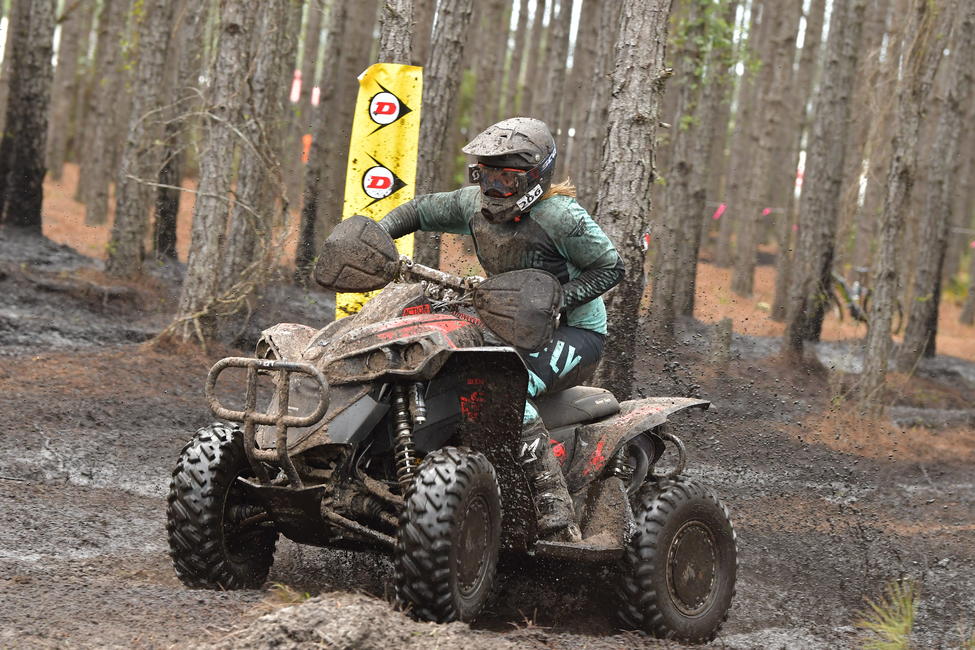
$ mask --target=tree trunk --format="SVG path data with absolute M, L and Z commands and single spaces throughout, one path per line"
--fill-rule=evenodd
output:
M 762 103 L 762 121 L 755 148 L 748 161 L 748 182 L 744 185 L 741 203 L 742 207 L 737 234 L 736 255 L 731 287 L 737 295 L 752 296 L 758 244 L 762 238 L 763 210 L 769 206 L 769 179 L 773 172 L 775 141 L 788 110 L 786 99 L 791 81 L 797 31 L 802 5 L 801 0 L 766 0 L 764 11 L 768 12 L 770 41 L 770 49 L 762 71 L 759 93 Z
M 510 50 L 505 88 L 503 99 L 503 110 L 516 113 L 521 85 L 523 65 L 526 60 L 523 56 L 528 33 L 528 0 L 519 0 L 518 9 L 518 20 L 514 35 L 514 47 Z
M 721 107 L 729 101 L 727 77 L 732 55 L 733 19 L 737 2 L 730 2 L 727 7 L 704 3 L 705 17 L 709 26 L 706 66 L 708 71 L 700 96 L 694 103 L 691 128 L 688 134 L 693 136 L 686 154 L 691 172 L 688 181 L 688 202 L 686 217 L 680 221 L 680 257 L 675 288 L 675 310 L 677 315 L 692 317 L 695 301 L 697 264 L 705 224 L 709 217 L 706 207 L 708 176 L 712 161 L 710 159 L 712 142 L 719 138 L 719 130 L 727 127 L 720 120 Z
M 443 189 L 448 182 L 447 171 L 440 163 L 448 137 L 448 129 L 454 122 L 457 109 L 465 43 L 467 39 L 472 16 L 472 0 L 441 0 L 432 38 L 431 55 L 426 68 L 423 89 L 424 114 L 420 129 L 419 159 L 416 194 L 420 195 Z M 438 268 L 440 259 L 440 237 L 438 233 L 417 233 L 414 245 L 414 257 L 418 263 Z
M 410 60 L 413 65 L 424 66 L 429 57 L 432 32 L 437 4 L 435 0 L 414 0 L 414 28 L 415 32 Z
M 477 6 L 474 21 L 480 26 L 471 36 L 478 40 L 475 50 L 478 54 L 473 60 L 472 65 L 475 77 L 475 88 L 471 110 L 471 121 L 472 131 L 477 133 L 496 121 L 502 85 L 501 75 L 504 54 L 507 49 L 508 31 L 504 18 L 505 8 L 503 0 L 483 0 Z
M 570 97 L 587 97 L 592 91 L 591 83 L 596 65 L 600 8 L 599 3 L 592 1 L 582 1 L 579 24 L 572 53 L 573 63 L 564 94 Z M 561 169 L 573 175 L 578 172 L 577 160 L 579 155 L 580 143 L 583 139 L 582 129 L 589 103 L 582 101 L 568 101 L 565 109 L 566 113 L 563 119 L 567 126 L 566 135 L 570 129 L 574 129 L 573 135 L 567 138 L 567 145 L 558 152 Z M 561 178 L 561 174 L 556 174 L 556 178 Z
M 328 160 L 328 150 L 326 143 L 329 133 L 331 109 L 337 100 L 334 88 L 339 75 L 336 65 L 324 65 L 320 85 L 322 92 L 318 109 L 315 114 L 312 144 L 305 172 L 298 242 L 296 250 L 295 271 L 295 282 L 305 285 L 310 277 L 316 251 L 318 215 L 323 182 Z M 346 2 L 337 2 L 332 5 L 329 20 L 329 31 L 324 54 L 324 61 L 338 61 L 341 55 L 342 41 L 341 35 L 346 26 L 348 15 Z
M 810 125 L 810 116 L 808 107 L 819 68 L 819 56 L 825 12 L 825 0 L 814 0 L 806 17 L 806 27 L 795 82 L 792 86 L 792 110 L 782 132 L 790 146 L 786 149 L 784 160 L 788 161 L 789 178 L 787 182 L 788 195 L 784 202 L 787 213 L 780 218 L 777 239 L 779 248 L 776 260 L 776 276 L 775 291 L 771 313 L 771 319 L 781 322 L 787 318 L 789 291 L 794 263 L 793 227 L 798 221 L 798 204 L 795 184 L 800 152 Z
M 53 38 L 55 26 L 55 0 L 18 0 L 13 11 L 19 14 L 14 20 L 20 27 L 7 52 L 12 57 L 10 72 L 5 131 L 6 135 L 0 143 L 0 221 L 40 235 L 42 231 L 41 209 L 43 196 L 43 180 L 45 173 L 45 151 L 48 110 L 53 72 L 51 64 Z
M 968 292 L 959 319 L 960 323 L 968 326 L 975 325 L 975 250 L 970 255 L 968 272 L 969 282 Z
M 52 97 L 47 139 L 47 150 L 46 154 L 47 166 L 53 179 L 60 180 L 63 166 L 72 134 L 80 131 L 80 125 L 72 119 L 72 111 L 77 97 L 80 78 L 78 64 L 86 49 L 95 5 L 93 0 L 72 5 L 68 4 L 61 18 L 61 36 L 52 89 Z
M 904 30 L 901 74 L 896 87 L 895 129 L 892 140 L 893 151 L 887 176 L 887 186 L 880 226 L 880 241 L 872 284 L 872 290 L 863 374 L 859 386 L 859 397 L 868 411 L 876 412 L 879 408 L 886 376 L 891 340 L 891 327 L 898 286 L 898 245 L 910 202 L 917 157 L 918 134 L 922 113 L 942 56 L 947 25 L 945 12 L 941 11 L 928 0 L 912 0 L 908 16 L 908 27 Z
M 544 59 L 546 70 L 544 103 L 533 111 L 533 115 L 548 124 L 556 140 L 559 151 L 565 151 L 568 134 L 568 126 L 564 119 L 564 101 L 567 70 L 567 63 L 572 7 L 572 0 L 558 0 L 558 14 L 553 5 L 553 13 L 550 23 L 549 38 Z
M 0 133 L 5 133 L 6 113 L 9 96 L 11 68 L 14 57 L 12 53 L 14 43 L 21 42 L 25 37 L 25 31 L 27 27 L 27 3 L 23 3 L 19 8 L 17 0 L 11 0 L 7 20 L 7 25 L 4 43 L 4 50 L 5 54 L 0 69 Z M 4 6 L 0 4 L 0 14 Z
M 221 0 L 219 11 L 220 26 L 216 55 L 211 74 L 211 84 L 207 98 L 207 116 L 204 120 L 203 154 L 200 161 L 200 180 L 194 209 L 190 251 L 175 324 L 175 335 L 183 340 L 199 337 L 204 341 L 213 334 L 213 309 L 216 301 L 221 261 L 221 246 L 229 210 L 232 172 L 238 137 L 234 132 L 245 102 L 242 86 L 249 66 L 249 43 L 251 39 L 246 18 L 250 13 L 250 4 L 245 0 Z
M 684 295 L 678 297 L 678 284 L 683 291 L 693 290 L 693 280 L 687 282 L 687 275 L 696 273 L 697 241 L 697 228 L 702 222 L 700 216 L 704 202 L 704 190 L 699 184 L 700 170 L 695 166 L 704 162 L 692 153 L 698 150 L 698 140 L 702 140 L 703 126 L 695 120 L 704 84 L 705 50 L 708 37 L 709 11 L 714 5 L 708 0 L 688 0 L 685 14 L 677 22 L 675 40 L 679 45 L 674 57 L 676 106 L 666 190 L 667 199 L 662 218 L 657 221 L 653 230 L 655 253 L 652 276 L 653 291 L 649 320 L 654 338 L 670 341 L 673 337 L 678 302 L 684 303 Z
M 146 4 L 140 17 L 138 62 L 134 82 L 139 91 L 134 94 L 126 140 L 116 187 L 116 211 L 105 270 L 111 275 L 131 277 L 140 273 L 144 254 L 144 244 L 149 224 L 149 210 L 154 191 L 147 183 L 156 181 L 163 161 L 163 152 L 158 145 L 161 128 L 159 111 L 162 107 L 162 97 L 166 68 L 166 53 L 169 43 L 175 5 L 169 0 L 157 0 Z
M 745 65 L 745 73 L 739 78 L 733 118 L 732 135 L 726 172 L 728 182 L 726 187 L 727 207 L 720 221 L 717 246 L 715 254 L 715 264 L 720 267 L 730 267 L 734 260 L 732 239 L 740 221 L 745 218 L 744 205 L 744 180 L 747 176 L 750 160 L 754 127 L 758 87 L 758 74 L 751 65 Z M 763 15 L 764 0 L 752 0 L 746 43 L 741 46 L 739 60 L 751 64 L 765 46 L 770 19 Z
M 899 365 L 902 370 L 910 371 L 922 356 L 935 356 L 942 271 L 951 221 L 952 199 L 959 171 L 959 135 L 963 130 L 965 111 L 972 94 L 972 76 L 971 63 L 975 58 L 975 3 L 958 4 L 952 42 L 949 47 L 949 68 L 943 97 L 939 99 L 942 109 L 934 140 L 928 147 L 926 166 L 930 171 L 926 189 L 925 204 L 920 216 L 919 254 L 914 276 L 913 299 L 909 305 L 907 326 L 899 355 Z
M 795 360 L 801 359 L 804 340 L 818 340 L 823 316 L 828 300 L 840 202 L 839 190 L 841 186 L 850 124 L 851 95 L 854 85 L 865 0 L 852 0 L 849 4 L 835 6 L 831 17 L 823 80 L 815 99 L 799 213 L 799 227 L 787 316 L 785 351 Z
M 195 114 L 199 112 L 201 94 L 199 79 L 203 70 L 203 44 L 210 3 L 189 0 L 183 4 L 179 15 L 180 23 L 175 34 L 175 47 L 171 48 L 170 59 L 167 64 L 175 73 L 167 87 L 172 89 L 169 93 L 171 103 L 167 109 L 168 117 L 164 128 L 166 149 L 159 175 L 153 230 L 153 250 L 158 257 L 175 260 L 177 256 L 177 219 L 182 192 L 179 188 L 181 184 L 186 156 L 184 151 L 190 144 L 192 126 L 198 123 Z
M 115 131 L 115 106 L 124 83 L 124 72 L 121 60 L 121 40 L 118 35 L 124 33 L 130 0 L 103 0 L 99 20 L 95 59 L 82 142 L 80 161 L 81 170 L 77 195 L 80 201 L 85 204 L 85 225 L 97 225 L 106 223 L 108 212 L 109 185 L 112 179 L 112 163 L 114 144 L 111 134 Z
M 236 343 L 240 333 L 247 326 L 247 302 L 254 291 L 264 284 L 267 270 L 273 266 L 272 233 L 277 206 L 287 211 L 287 196 L 281 162 L 281 136 L 285 134 L 283 101 L 287 94 L 286 84 L 294 59 L 297 40 L 288 28 L 293 0 L 265 0 L 259 6 L 255 20 L 248 85 L 250 91 L 240 130 L 247 139 L 243 143 L 236 183 L 236 195 L 228 226 L 226 243 L 222 252 L 219 292 L 224 298 L 225 311 L 220 314 L 218 329 L 220 339 L 229 344 Z
M 616 246 L 626 266 L 624 281 L 606 297 L 609 326 L 606 351 L 598 370 L 596 381 L 622 398 L 630 395 L 636 342 L 633 329 L 639 318 L 639 307 L 644 288 L 640 238 L 651 220 L 651 192 L 655 175 L 653 155 L 662 89 L 667 74 L 664 67 L 671 0 L 622 0 L 606 140 L 602 161 L 603 175 L 597 200 L 596 219 Z
M 579 143 L 580 154 L 574 168 L 580 195 L 595 197 L 600 184 L 600 168 L 605 140 L 608 107 L 612 88 L 612 76 L 620 15 L 620 5 L 615 2 L 600 2 L 599 7 L 599 18 L 595 59 L 585 119 L 580 132 L 575 135 Z
M 380 18 L 380 42 L 378 60 L 382 62 L 409 64 L 411 59 L 413 44 L 413 29 L 414 13 L 413 0 L 384 0 Z
M 336 61 L 338 75 L 335 80 L 334 98 L 327 110 L 328 134 L 323 143 L 331 163 L 324 168 L 323 191 L 320 195 L 319 217 L 324 223 L 319 236 L 325 235 L 341 220 L 343 207 L 348 155 L 355 105 L 359 89 L 358 75 L 367 68 L 371 61 L 377 15 L 377 0 L 363 0 L 350 4 L 347 12 L 346 27 L 340 36 L 339 57 Z
M 549 0 L 536 0 L 530 39 L 526 45 L 526 63 L 525 82 L 522 89 L 522 101 L 518 111 L 523 115 L 533 115 L 538 107 L 538 99 L 535 92 L 542 87 L 545 63 L 543 59 L 543 48 L 545 37 L 544 18 L 547 12 Z M 605 4 L 616 4 L 611 2 Z

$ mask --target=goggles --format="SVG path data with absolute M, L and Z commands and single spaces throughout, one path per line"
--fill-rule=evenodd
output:
M 506 198 L 518 193 L 520 188 L 525 186 L 526 170 L 493 167 L 478 163 L 469 166 L 469 178 L 472 183 L 478 183 L 484 195 L 496 198 Z
M 469 182 L 479 184 L 482 193 L 487 196 L 495 198 L 505 198 L 517 195 L 524 195 L 528 190 L 530 185 L 538 182 L 542 175 L 551 169 L 554 165 L 556 153 L 554 147 L 549 155 L 539 164 L 528 170 L 490 166 L 483 163 L 469 164 L 468 169 Z

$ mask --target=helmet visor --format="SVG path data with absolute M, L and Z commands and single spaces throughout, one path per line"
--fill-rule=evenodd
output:
M 494 167 L 478 163 L 469 166 L 469 178 L 472 183 L 479 183 L 482 194 L 496 198 L 507 198 L 519 192 L 520 188 L 524 187 L 526 174 L 524 170 L 509 168 Z

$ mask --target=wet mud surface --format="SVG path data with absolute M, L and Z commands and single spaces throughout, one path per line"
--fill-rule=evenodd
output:
M 384 557 L 318 549 L 281 541 L 265 589 L 230 592 L 190 591 L 177 582 L 169 563 L 165 533 L 165 497 L 169 475 L 182 445 L 211 418 L 200 393 L 207 368 L 222 350 L 148 349 L 141 344 L 167 323 L 178 268 L 129 286 L 106 280 L 92 261 L 54 244 L 25 243 L 0 236 L 0 478 L 0 647 L 363 647 L 440 647 L 619 648 L 676 646 L 617 630 L 614 601 L 615 568 L 518 562 L 505 567 L 497 597 L 476 626 L 416 623 L 387 605 L 392 568 Z M 849 407 L 836 397 L 855 368 L 792 370 L 774 361 L 774 342 L 738 339 L 727 373 L 718 373 L 703 360 L 704 328 L 690 325 L 678 346 L 665 351 L 641 339 L 640 388 L 645 394 L 695 395 L 714 400 L 713 410 L 681 420 L 675 430 L 689 447 L 688 473 L 712 486 L 731 511 L 739 537 L 738 597 L 714 648 L 831 648 L 856 646 L 863 637 L 854 625 L 866 597 L 877 598 L 889 580 L 908 577 L 921 583 L 915 641 L 917 647 L 958 648 L 975 626 L 975 436 L 968 416 L 948 413 L 975 408 L 975 364 L 943 357 L 903 386 L 888 419 L 873 426 L 849 417 Z M 293 320 L 315 318 L 326 299 L 305 300 L 288 289 L 277 300 L 299 302 Z M 938 428 L 906 428 L 941 417 Z

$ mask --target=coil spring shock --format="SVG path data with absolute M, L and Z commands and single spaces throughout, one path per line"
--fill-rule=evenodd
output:
M 415 467 L 417 458 L 412 433 L 412 422 L 406 390 L 403 385 L 398 385 L 394 388 L 393 403 L 395 428 L 395 461 L 397 479 L 404 497 L 413 480 Z
M 614 457 L 612 469 L 611 471 L 612 475 L 619 478 L 625 482 L 629 481 L 633 475 L 633 471 L 628 462 L 628 450 L 625 444 Z

